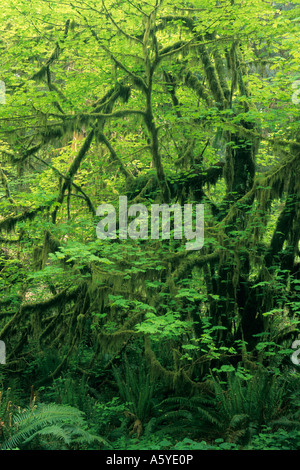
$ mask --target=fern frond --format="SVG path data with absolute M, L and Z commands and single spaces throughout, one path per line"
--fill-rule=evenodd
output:
M 13 417 L 13 424 L 14 434 L 5 441 L 2 445 L 1 450 L 11 449 L 28 443 L 35 437 L 50 434 L 68 444 L 72 441 L 75 433 L 87 442 L 98 440 L 98 442 L 105 442 L 101 437 L 93 436 L 88 432 L 83 430 L 86 425 L 83 413 L 79 410 L 73 407 L 66 405 L 53 404 L 40 404 L 31 409 L 16 413 Z
M 64 442 L 65 444 L 69 445 L 71 442 L 71 437 L 69 432 L 61 427 L 61 426 L 56 425 L 52 425 L 44 428 L 34 433 L 28 438 L 24 441 L 24 444 L 26 444 L 33 440 L 34 438 L 38 437 L 47 436 L 47 437 L 51 435 L 54 439 L 60 440 Z

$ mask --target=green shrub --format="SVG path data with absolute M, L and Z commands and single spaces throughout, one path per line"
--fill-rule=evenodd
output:
M 3 435 L 1 450 L 9 450 L 17 448 L 28 448 L 33 441 L 35 449 L 40 449 L 52 447 L 66 449 L 77 448 L 81 446 L 87 446 L 95 443 L 102 444 L 105 442 L 101 437 L 93 435 L 87 430 L 87 425 L 82 412 L 75 408 L 65 405 L 51 404 L 39 404 L 23 410 L 19 407 L 10 411 L 8 416 L 2 427 Z

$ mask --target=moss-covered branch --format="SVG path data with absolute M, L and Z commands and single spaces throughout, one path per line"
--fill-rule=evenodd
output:
M 122 161 L 120 157 L 119 157 L 107 138 L 106 137 L 103 133 L 97 133 L 97 137 L 99 141 L 104 143 L 108 149 L 110 153 L 111 157 L 111 161 L 117 164 L 118 164 L 119 167 L 123 175 L 125 176 L 126 180 L 131 181 L 133 180 L 133 176 L 130 171 L 127 170 Z
M 70 291 L 68 287 L 62 291 L 55 296 L 51 298 L 44 301 L 33 303 L 28 303 L 22 304 L 18 311 L 11 319 L 3 328 L 0 332 L 0 339 L 3 340 L 10 335 L 12 331 L 16 329 L 20 321 L 24 322 L 24 321 L 30 314 L 38 311 L 42 312 L 58 306 L 61 306 L 75 299 L 82 288 L 82 286 L 78 286 Z
M 55 223 L 58 209 L 61 205 L 63 203 L 64 197 L 66 190 L 71 186 L 72 180 L 79 168 L 82 161 L 89 149 L 93 139 L 94 135 L 94 128 L 89 133 L 77 155 L 71 165 L 65 177 L 65 180 L 62 185 L 59 195 L 57 199 L 57 204 L 52 214 L 52 222 Z
M 32 210 L 28 210 L 20 214 L 14 216 L 10 216 L 0 220 L 0 231 L 3 230 L 7 232 L 10 232 L 14 230 L 18 222 L 22 222 L 26 220 L 31 220 L 36 217 L 39 213 L 45 210 L 49 209 L 49 205 L 44 205 Z M 55 198 L 51 201 L 54 202 Z

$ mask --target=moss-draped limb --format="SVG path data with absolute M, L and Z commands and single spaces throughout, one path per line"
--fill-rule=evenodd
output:
M 112 109 L 114 104 L 119 97 L 126 103 L 128 102 L 130 96 L 131 90 L 130 86 L 126 85 L 123 81 L 119 81 L 117 85 L 113 87 L 102 97 L 92 104 L 95 113 L 99 113 L 104 110 L 108 113 L 108 109 Z
M 123 110 L 119 110 L 114 112 L 106 113 L 95 112 L 72 114 L 65 114 L 63 115 L 55 113 L 47 113 L 47 117 L 52 117 L 60 119 L 65 123 L 69 122 L 70 123 L 82 125 L 83 124 L 93 123 L 97 120 L 101 121 L 110 119 L 115 118 L 121 118 L 133 115 L 137 115 L 145 117 L 145 112 L 141 110 L 137 109 L 127 109 Z
M 39 213 L 45 210 L 49 209 L 49 205 L 44 206 L 44 205 L 32 210 L 28 210 L 20 214 L 14 216 L 10 216 L 0 220 L 0 231 L 3 230 L 7 232 L 10 232 L 14 230 L 18 222 L 22 222 L 26 220 L 31 220 L 36 217 Z M 55 200 L 54 198 L 53 201 Z
M 50 56 L 45 63 L 40 69 L 39 71 L 34 74 L 33 75 L 31 79 L 34 80 L 39 81 L 43 79 L 47 74 L 47 70 L 48 70 L 50 65 L 56 60 L 58 59 L 63 49 L 59 43 L 57 42 L 54 49 L 51 54 Z M 68 19 L 65 24 L 64 33 L 64 35 L 61 43 L 63 44 L 68 35 L 70 24 L 70 19 Z
M 39 70 L 30 76 L 29 80 L 34 80 L 38 82 L 39 82 L 45 78 L 47 74 L 47 69 L 54 61 L 58 59 L 60 55 L 64 48 L 65 47 L 62 47 L 68 35 L 69 30 L 71 21 L 68 19 L 65 24 L 64 29 L 64 34 L 62 39 L 59 45 L 59 42 L 56 42 L 55 46 L 49 57 L 46 61 L 40 68 Z M 16 89 L 21 88 L 26 86 L 27 80 L 22 82 L 22 83 L 18 85 L 12 86 L 12 88 Z
M 172 389 L 179 390 L 186 389 L 187 386 L 191 387 L 192 390 L 207 390 L 207 384 L 199 383 L 193 381 L 188 372 L 181 367 L 177 370 L 169 370 L 164 367 L 159 361 L 156 356 L 156 355 L 151 346 L 151 341 L 149 336 L 145 335 L 144 341 L 145 355 L 146 361 L 148 362 L 150 369 L 150 373 L 154 379 L 161 378 L 166 385 Z
M 213 62 L 210 58 L 209 54 L 203 40 L 203 44 L 198 44 L 198 49 L 200 54 L 200 58 L 202 62 L 207 80 L 209 85 L 210 90 L 217 104 L 220 109 L 227 109 L 228 103 L 221 85 L 216 68 Z
M 225 178 L 227 185 L 227 197 L 229 200 L 236 199 L 245 194 L 250 190 L 253 185 L 255 174 L 255 147 L 252 142 L 245 141 L 237 134 L 227 132 L 227 141 L 231 143 L 226 148 L 226 160 L 224 172 Z M 253 127 L 250 123 L 249 126 Z
M 191 272 L 194 267 L 201 269 L 205 264 L 219 260 L 220 256 L 220 252 L 221 251 L 217 250 L 211 253 L 203 254 L 202 255 L 202 251 L 196 254 L 190 254 L 183 257 L 183 259 L 181 258 L 178 266 L 172 273 L 172 279 L 177 281 L 181 279 Z M 178 261 L 175 257 L 174 260 L 177 264 Z
M 287 196 L 286 203 L 277 220 L 276 226 L 271 240 L 270 245 L 265 256 L 264 262 L 266 267 L 270 269 L 274 262 L 274 258 L 277 257 L 280 259 L 280 254 L 283 248 L 284 243 L 288 238 L 293 226 L 293 222 L 296 216 L 296 206 L 300 201 L 300 195 L 292 193 Z M 298 234 L 298 239 L 300 236 L 300 234 Z
M 44 239 L 42 251 L 41 256 L 42 264 L 42 268 L 44 267 L 47 261 L 49 254 L 50 253 L 54 253 L 59 250 L 58 249 L 60 245 L 60 241 L 48 230 L 46 230 L 44 234 Z
M 105 351 L 115 352 L 117 350 L 126 342 L 131 338 L 138 337 L 143 334 L 134 329 L 135 325 L 142 321 L 145 313 L 138 312 L 137 314 L 129 315 L 128 320 L 124 323 L 120 329 L 112 333 L 104 332 L 99 333 L 98 338 L 98 342 Z
M 46 73 L 47 85 L 50 92 L 55 92 L 62 97 L 63 95 L 63 94 L 59 92 L 58 88 L 53 84 L 52 85 L 51 76 L 50 66 L 48 65 L 46 68 Z M 63 110 L 61 105 L 58 101 L 54 101 L 53 104 L 62 114 L 64 114 L 64 110 Z M 66 101 L 66 99 L 63 100 Z
M 71 181 L 71 184 L 76 190 L 77 191 L 81 193 L 83 198 L 86 202 L 89 210 L 93 215 L 96 215 L 96 209 L 95 209 L 91 200 L 89 197 L 83 190 L 80 186 L 74 183 L 74 181 Z M 42 159 L 34 155 L 34 158 L 41 162 L 45 165 L 50 168 L 59 176 L 65 180 L 69 179 L 64 175 L 56 168 Z
M 172 199 L 176 198 L 176 199 L 180 198 L 185 189 L 188 191 L 191 190 L 197 200 L 201 200 L 204 194 L 202 189 L 204 185 L 211 186 L 216 184 L 219 179 L 223 176 L 224 162 L 218 162 L 207 169 L 199 169 L 197 164 L 188 171 L 178 172 L 177 174 L 170 176 L 166 176 L 166 180 L 170 191 L 170 195 Z M 128 196 L 131 200 L 138 196 L 142 197 L 143 196 L 152 198 L 159 187 L 158 180 L 152 174 L 149 178 L 147 175 L 142 175 L 135 178 L 128 186 Z
M 164 203 L 169 203 L 170 199 L 170 190 L 166 178 L 159 150 L 158 129 L 156 125 L 153 113 L 152 106 L 152 86 L 149 82 L 149 86 L 147 94 L 147 100 L 146 109 L 144 117 L 145 123 L 147 127 L 150 137 L 151 142 L 150 145 L 153 163 L 155 167 L 157 176 L 158 184 L 161 191 L 162 199 Z M 152 78 L 150 75 L 150 82 L 152 82 Z
M 46 339 L 49 338 L 49 337 L 54 330 L 57 325 L 58 321 L 60 318 L 62 314 L 62 309 L 60 309 L 58 313 L 50 319 L 50 321 L 46 327 L 41 333 L 39 338 L 41 342 L 44 338 Z
M 9 335 L 18 327 L 19 321 L 23 321 L 32 313 L 38 311 L 45 311 L 49 309 L 54 307 L 61 306 L 73 300 L 81 290 L 83 286 L 78 286 L 71 290 L 68 287 L 53 297 L 44 301 L 33 303 L 26 303 L 21 305 L 18 311 L 11 319 L 3 328 L 0 333 L 0 338 L 5 339 Z
M 175 109 L 176 114 L 178 118 L 182 118 L 182 116 L 181 112 L 179 108 L 180 103 L 176 95 L 176 82 L 173 77 L 171 73 L 164 71 L 163 73 L 165 81 L 167 86 L 166 85 L 167 90 L 171 97 L 173 105 Z
M 52 222 L 55 223 L 58 209 L 63 202 L 66 190 L 70 187 L 72 180 L 79 168 L 82 161 L 89 149 L 91 145 L 94 135 L 94 128 L 89 133 L 77 155 L 71 165 L 65 177 L 65 181 L 63 183 L 58 196 L 57 201 L 57 205 L 54 210 L 52 214 Z
M 212 101 L 206 88 L 197 77 L 197 76 L 189 71 L 188 71 L 185 77 L 185 85 L 195 91 L 197 95 L 200 99 L 204 100 L 207 105 L 208 106 L 212 106 Z
M 283 152 L 287 157 L 293 155 L 295 158 L 296 154 L 300 152 L 300 143 L 296 140 L 283 139 L 282 137 L 271 137 L 264 135 L 260 133 L 253 127 L 246 127 L 241 124 L 236 124 L 232 122 L 226 122 L 224 121 L 222 125 L 224 129 L 233 131 L 234 132 L 238 132 L 240 136 L 246 139 L 255 139 L 259 141 L 265 141 L 269 143 L 275 150 L 280 148 L 280 152 Z M 286 150 L 286 148 L 290 148 L 290 152 L 284 152 L 283 146 Z
M 6 197 L 7 199 L 13 207 L 15 211 L 16 209 L 16 203 L 12 197 L 11 194 L 9 186 L 8 180 L 3 170 L 1 164 L 0 167 L 0 176 L 2 184 L 4 188 Z
M 146 182 L 144 186 L 139 188 L 137 192 L 132 193 L 132 189 L 135 188 L 131 186 L 128 194 L 130 198 L 134 198 L 131 200 L 133 204 L 138 203 L 144 200 L 144 197 L 147 197 L 148 194 L 153 192 L 157 186 L 157 182 L 155 177 L 150 177 Z
M 215 66 L 216 71 L 218 76 L 220 85 L 223 91 L 224 96 L 227 102 L 229 102 L 230 98 L 230 91 L 227 80 L 226 76 L 226 72 L 222 57 L 217 47 L 213 47 L 213 55 Z M 216 39 L 216 32 L 209 34 L 207 32 L 206 37 L 212 39 Z
M 111 159 L 112 162 L 117 164 L 119 166 L 120 170 L 125 177 L 129 182 L 133 180 L 133 176 L 129 170 L 127 170 L 120 157 L 119 157 L 109 141 L 106 137 L 102 132 L 98 132 L 97 135 L 97 139 L 98 137 L 99 141 L 104 143 L 108 149 L 110 153 Z

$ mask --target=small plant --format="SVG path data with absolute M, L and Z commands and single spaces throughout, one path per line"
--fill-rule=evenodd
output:
M 253 450 L 300 450 L 300 430 L 293 430 L 279 429 L 273 432 L 271 428 L 265 427 L 263 431 L 257 435 L 254 436 L 250 444 L 246 449 Z
M 217 407 L 217 411 L 218 427 L 228 441 L 232 442 L 241 443 L 245 445 L 249 442 L 251 435 L 257 432 L 264 426 L 269 424 L 276 419 L 280 418 L 283 412 L 287 391 L 287 379 L 270 374 L 267 370 L 257 370 L 251 378 L 244 378 L 234 372 L 228 372 L 226 375 L 227 378 L 225 383 L 216 377 L 212 380 Z
M 191 438 L 195 438 L 202 433 L 210 434 L 218 423 L 217 419 L 214 412 L 214 400 L 210 398 L 200 395 L 181 397 L 176 396 L 167 398 L 158 404 L 155 408 L 155 415 L 147 424 L 145 428 L 145 436 L 150 437 L 155 430 L 161 436 L 170 436 L 174 439 L 183 432 Z
M 56 446 L 66 449 L 76 448 L 79 445 L 87 446 L 95 443 L 100 444 L 107 443 L 103 438 L 91 434 L 87 429 L 87 425 L 82 412 L 75 408 L 67 405 L 49 404 L 39 404 L 22 410 L 19 406 L 11 409 L 9 402 L 6 406 L 6 413 L 1 421 L 2 439 L 0 450 L 10 450 L 18 448 L 28 448 L 31 442 L 35 443 L 35 448 L 49 447 L 54 442 Z
M 126 357 L 124 367 L 124 376 L 122 376 L 119 370 L 115 368 L 113 369 L 114 375 L 122 400 L 127 404 L 128 408 L 125 413 L 128 418 L 133 422 L 130 433 L 135 434 L 139 437 L 141 436 L 144 430 L 144 424 L 149 420 L 152 404 L 152 399 L 154 391 L 154 384 L 151 383 L 150 376 L 145 367 L 135 368 L 130 365 Z

